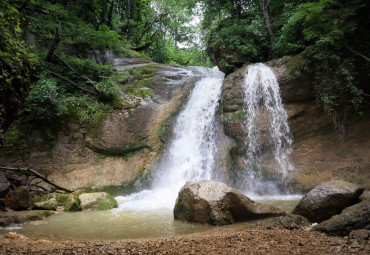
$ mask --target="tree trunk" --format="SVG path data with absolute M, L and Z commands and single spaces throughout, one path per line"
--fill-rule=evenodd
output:
M 274 44 L 274 36 L 273 31 L 272 31 L 270 22 L 269 17 L 269 12 L 270 0 L 268 0 L 266 4 L 265 4 L 264 0 L 258 0 L 259 2 L 260 8 L 263 14 L 264 21 L 266 28 L 268 32 L 271 50 Z
M 54 37 L 52 41 L 52 43 L 49 51 L 47 55 L 46 60 L 48 62 L 53 62 L 54 60 L 54 56 L 55 50 L 56 50 L 58 45 L 61 40 L 60 35 L 60 27 L 59 25 L 56 29 Z

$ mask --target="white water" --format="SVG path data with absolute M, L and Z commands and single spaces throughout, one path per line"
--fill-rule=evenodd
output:
M 288 173 L 294 169 L 289 159 L 292 149 L 292 140 L 289 127 L 287 121 L 287 113 L 283 106 L 279 91 L 279 85 L 276 77 L 271 68 L 261 63 L 248 65 L 248 71 L 245 77 L 245 101 L 244 101 L 246 116 L 243 127 L 247 137 L 245 144 L 246 148 L 245 163 L 248 169 L 244 175 L 243 190 L 252 197 L 263 195 L 269 195 L 286 194 L 289 192 L 283 182 L 290 178 Z M 278 177 L 279 181 L 273 178 L 266 178 L 266 170 L 263 165 L 267 161 L 273 161 L 274 170 L 280 174 Z
M 215 158 L 217 150 L 215 143 L 214 118 L 220 95 L 223 78 L 224 74 L 216 68 L 212 69 L 200 68 L 198 70 L 203 74 L 203 78 L 198 81 L 190 95 L 189 100 L 178 116 L 176 122 L 174 129 L 174 137 L 165 154 L 160 162 L 156 167 L 152 189 L 143 191 L 126 197 L 117 197 L 120 209 L 151 210 L 166 208 L 172 210 L 174 206 L 178 193 L 182 186 L 188 181 L 197 181 L 211 179 L 214 168 Z

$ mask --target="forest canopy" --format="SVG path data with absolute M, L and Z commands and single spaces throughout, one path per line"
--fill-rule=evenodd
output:
M 117 102 L 118 82 L 125 80 L 108 64 L 91 58 L 91 54 L 103 56 L 108 51 L 120 56 L 145 58 L 159 63 L 181 65 L 201 65 L 210 67 L 215 64 L 229 72 L 247 62 L 262 62 L 277 58 L 289 59 L 293 56 L 298 59 L 292 68 L 292 73 L 299 76 L 303 73 L 311 73 L 314 79 L 317 100 L 334 119 L 344 113 L 361 113 L 369 92 L 370 49 L 369 38 L 369 2 L 364 0 L 180 0 L 51 0 L 0 0 L 0 24 L 1 104 L 5 107 L 5 95 L 15 90 L 24 77 L 28 77 L 31 86 L 23 108 L 18 112 L 21 120 L 10 128 L 10 140 L 20 135 L 19 128 L 58 122 L 73 115 L 83 121 L 88 121 L 105 111 L 120 107 Z M 29 47 L 24 41 L 31 43 L 35 47 Z

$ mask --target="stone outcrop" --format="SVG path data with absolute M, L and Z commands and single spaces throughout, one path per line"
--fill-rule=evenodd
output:
M 350 183 L 340 180 L 335 180 L 323 183 L 317 186 L 308 193 L 302 198 L 298 204 L 291 213 L 301 215 L 305 217 L 312 222 L 320 222 L 328 219 L 332 216 L 338 214 L 345 208 L 355 203 L 364 190 L 363 188 L 355 184 Z
M 4 197 L 8 192 L 10 188 L 10 184 L 5 175 L 1 170 L 0 172 L 0 197 Z
M 103 114 L 92 125 L 85 127 L 72 120 L 58 135 L 56 140 L 52 142 L 46 140 L 38 130 L 33 130 L 29 132 L 27 139 L 32 145 L 28 158 L 14 157 L 0 154 L 0 162 L 4 165 L 14 167 L 29 167 L 37 170 L 48 176 L 51 181 L 68 188 L 75 190 L 83 188 L 99 189 L 108 186 L 115 186 L 120 187 L 134 183 L 138 178 L 149 175 L 148 169 L 159 156 L 163 148 L 164 139 L 159 136 L 166 128 L 170 129 L 170 116 L 174 115 L 179 108 L 196 81 L 200 79 L 200 75 L 195 68 L 166 66 L 148 62 L 122 58 L 113 60 L 116 70 L 128 72 L 128 83 L 122 86 L 128 91 L 121 99 L 123 105 L 121 109 Z
M 282 215 L 286 213 L 275 207 L 255 202 L 234 189 L 223 183 L 212 181 L 202 181 L 197 183 L 191 182 L 187 182 L 184 187 L 180 190 L 174 209 L 174 219 L 191 222 L 206 223 L 213 225 L 225 225 L 237 222 L 257 219 Z
M 32 221 L 37 221 L 42 220 L 42 219 L 54 214 L 56 212 L 48 211 L 43 211 L 39 210 L 41 211 L 16 211 L 0 212 L 0 227 L 5 227 L 14 224 L 21 224 Z
M 370 200 L 368 199 L 360 203 L 347 208 L 342 211 L 342 213 L 322 222 L 314 227 L 313 230 L 327 233 L 333 235 L 347 235 L 353 230 L 361 229 L 365 229 L 370 230 Z
M 293 74 L 292 68 L 299 60 L 299 55 L 288 60 L 279 59 L 270 61 L 265 64 L 271 67 L 276 75 L 280 86 L 280 93 L 285 108 L 288 114 L 288 122 L 293 138 L 293 151 L 291 155 L 291 160 L 295 168 L 291 175 L 292 179 L 304 192 L 325 181 L 338 178 L 359 184 L 370 189 L 370 156 L 370 149 L 368 145 L 370 141 L 370 121 L 365 118 L 352 121 L 350 125 L 346 126 L 346 132 L 341 136 L 334 130 L 332 122 L 327 116 L 324 111 L 315 101 L 315 93 L 312 75 L 302 73 L 298 76 Z M 242 124 L 247 114 L 244 110 L 244 76 L 249 70 L 246 64 L 225 77 L 222 90 L 221 107 L 221 118 L 225 134 L 234 141 L 230 151 L 230 169 L 233 173 L 245 168 L 243 157 L 245 153 L 245 143 L 246 135 L 243 129 Z M 263 162 L 263 167 L 269 176 L 274 176 L 275 162 L 268 158 Z M 261 136 L 268 132 L 267 128 L 261 125 Z M 262 142 L 259 146 L 262 150 L 269 145 Z
M 30 205 L 31 201 L 31 197 L 28 188 L 25 186 L 20 186 L 6 194 L 5 199 L 5 206 L 15 210 L 27 210 Z
M 84 193 L 78 196 L 78 197 L 80 201 L 80 205 L 81 209 L 85 211 L 88 210 L 107 210 L 115 208 L 118 206 L 117 201 L 109 194 L 105 192 L 96 192 L 94 193 Z

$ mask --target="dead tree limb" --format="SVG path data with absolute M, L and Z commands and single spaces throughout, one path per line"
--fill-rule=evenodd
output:
M 136 51 L 141 51 L 146 49 L 150 47 L 152 43 L 153 42 L 148 42 L 143 45 L 136 47 L 132 47 L 129 49 Z
M 47 183 L 51 185 L 60 190 L 66 191 L 66 192 L 70 193 L 74 192 L 72 190 L 62 187 L 52 182 L 45 177 L 34 170 L 29 168 L 16 168 L 6 167 L 0 166 L 0 170 L 22 172 L 36 176 L 36 177 L 41 179 Z
M 370 58 L 367 57 L 359 52 L 356 51 L 349 47 L 346 48 L 351 51 L 353 53 L 360 56 L 366 60 L 366 61 L 370 61 Z
M 93 95 L 97 95 L 99 94 L 95 92 L 88 89 L 84 88 L 80 86 L 79 85 L 68 78 L 63 76 L 63 75 L 60 74 L 49 70 L 47 70 L 49 73 L 67 82 L 68 82 L 77 88 L 85 92 L 89 93 Z

